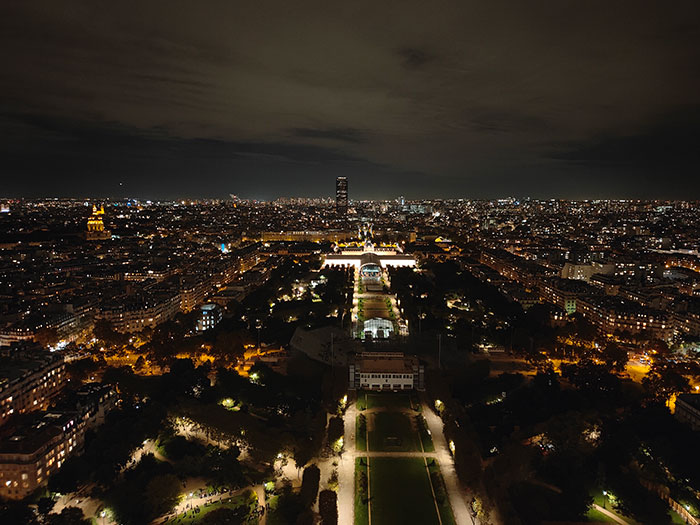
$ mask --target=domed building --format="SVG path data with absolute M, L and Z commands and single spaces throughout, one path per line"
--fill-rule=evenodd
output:
M 101 206 L 99 209 L 93 204 L 92 214 L 87 221 L 86 239 L 89 241 L 100 240 L 106 240 L 111 238 L 111 232 L 105 229 L 103 219 L 104 213 L 104 206 Z

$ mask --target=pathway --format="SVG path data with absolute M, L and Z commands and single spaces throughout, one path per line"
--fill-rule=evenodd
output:
M 356 400 L 350 400 L 344 418 L 344 451 L 338 465 L 339 484 L 338 489 L 338 525 L 354 525 L 354 495 L 355 483 L 354 479 L 355 467 L 355 461 L 357 454 L 355 444 L 355 425 L 357 415 Z
M 616 522 L 622 525 L 630 525 L 630 522 L 623 519 L 617 515 L 602 507 L 594 503 L 592 506 L 596 510 L 600 512 Z
M 439 416 L 433 412 L 427 404 L 423 402 L 423 408 L 422 413 L 426 420 L 432 438 L 440 468 L 457 525 L 479 525 L 478 520 L 473 517 L 467 505 L 467 492 L 460 483 L 455 470 L 453 457 L 449 450 L 443 431 L 443 423 Z

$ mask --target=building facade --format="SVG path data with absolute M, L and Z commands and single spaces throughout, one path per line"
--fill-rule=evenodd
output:
M 337 177 L 336 182 L 336 209 L 338 213 L 343 214 L 347 214 L 348 204 L 348 184 L 347 177 Z
M 64 359 L 60 356 L 41 351 L 17 350 L 5 350 L 0 356 L 0 426 L 4 424 L 14 415 L 18 415 L 37 410 L 45 410 L 64 387 L 66 379 Z
M 697 431 L 700 430 L 700 394 L 681 394 L 677 396 L 675 407 L 675 415 L 678 420 L 690 426 L 693 430 Z
M 222 308 L 217 304 L 211 302 L 200 307 L 198 320 L 197 321 L 196 330 L 199 332 L 205 331 L 215 327 L 222 318 Z
M 26 414 L 15 419 L 0 429 L 0 498 L 15 500 L 23 499 L 45 484 L 50 476 L 59 470 L 70 456 L 81 452 L 87 430 L 103 424 L 107 413 L 118 404 L 117 394 L 111 387 L 99 384 L 87 384 L 73 394 L 69 410 L 56 410 Z
M 349 362 L 349 388 L 354 390 L 361 389 L 387 391 L 410 390 L 425 390 L 424 367 L 415 356 L 407 356 L 401 352 L 363 352 L 358 354 Z

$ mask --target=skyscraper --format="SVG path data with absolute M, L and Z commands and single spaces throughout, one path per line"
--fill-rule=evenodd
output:
M 336 182 L 336 210 L 340 213 L 344 214 L 347 212 L 348 204 L 348 183 L 346 177 L 337 177 Z

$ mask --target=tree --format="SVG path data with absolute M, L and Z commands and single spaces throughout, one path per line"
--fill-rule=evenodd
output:
M 295 522 L 295 525 L 314 525 L 315 520 L 314 519 L 314 515 L 313 511 L 309 509 L 304 509 L 298 516 Z
M 616 395 L 620 389 L 620 381 L 618 377 L 610 373 L 606 365 L 599 365 L 588 359 L 584 359 L 577 363 L 562 366 L 562 376 L 571 382 L 571 384 L 589 396 L 610 397 Z
M 207 477 L 217 486 L 238 487 L 244 482 L 244 476 L 238 458 L 240 454 L 238 447 L 232 447 L 223 450 L 219 449 L 214 449 L 213 455 L 213 463 L 210 472 Z
M 94 336 L 108 345 L 116 345 L 125 344 L 128 340 L 128 336 L 119 333 L 114 330 L 112 324 L 108 321 L 104 319 L 101 319 L 96 321 L 93 331 Z
M 335 447 L 336 445 L 343 436 L 344 432 L 344 425 L 343 420 L 339 417 L 334 417 L 330 419 L 328 427 L 328 442 L 331 447 Z
M 53 508 L 55 504 L 53 499 L 49 497 L 43 497 L 38 500 L 37 505 L 37 509 L 40 514 L 45 517 L 50 513 Z
M 300 495 L 303 504 L 308 507 L 311 507 L 314 503 L 316 499 L 319 487 L 320 479 L 320 469 L 314 464 L 304 469 L 304 470 Z
M 689 390 L 689 383 L 687 379 L 668 365 L 654 363 L 651 369 L 642 380 L 642 384 L 650 397 L 658 401 L 666 402 L 672 395 Z
M 22 502 L 9 501 L 4 503 L 0 502 L 0 523 L 30 525 L 38 525 L 38 521 L 34 512 L 27 504 Z
M 279 497 L 276 512 L 277 515 L 284 519 L 282 522 L 290 524 L 295 523 L 300 514 L 305 510 L 299 495 L 292 492 L 291 485 L 286 485 L 284 488 L 282 493 Z
M 44 347 L 53 346 L 61 339 L 56 328 L 52 327 L 50 328 L 44 328 L 39 331 L 35 337 L 36 341 Z
M 297 440 L 293 451 L 294 459 L 297 470 L 302 468 L 314 457 L 316 449 L 313 440 L 303 436 L 302 439 Z
M 361 470 L 360 473 L 358 483 L 360 495 L 362 499 L 366 501 L 368 498 L 368 478 L 365 470 Z
M 668 506 L 660 497 L 646 489 L 640 484 L 636 476 L 620 471 L 616 471 L 608 476 L 607 482 L 610 494 L 615 509 L 643 523 L 652 523 L 662 525 L 671 523 L 671 519 L 668 513 Z
M 319 495 L 319 511 L 321 518 L 321 525 L 337 525 L 338 521 L 337 494 L 331 490 L 322 490 Z
M 627 351 L 614 342 L 609 342 L 602 351 L 602 357 L 608 367 L 613 370 L 620 372 L 624 370 L 628 360 L 628 355 Z
M 153 477 L 146 486 L 145 493 L 145 501 L 149 508 L 151 516 L 158 516 L 172 509 L 178 502 L 182 486 L 180 482 L 176 476 L 172 474 L 166 474 Z
M 558 379 L 559 377 L 551 363 L 548 362 L 539 369 L 533 380 L 533 386 L 540 391 L 548 393 L 554 393 L 559 391 L 560 387 Z
M 86 519 L 81 508 L 75 507 L 65 507 L 60 514 L 49 514 L 47 523 L 50 525 L 91 525 L 91 519 Z
M 245 507 L 239 507 L 235 509 L 223 508 L 215 509 L 204 516 L 200 522 L 203 525 L 240 525 L 244 523 L 248 514 Z

